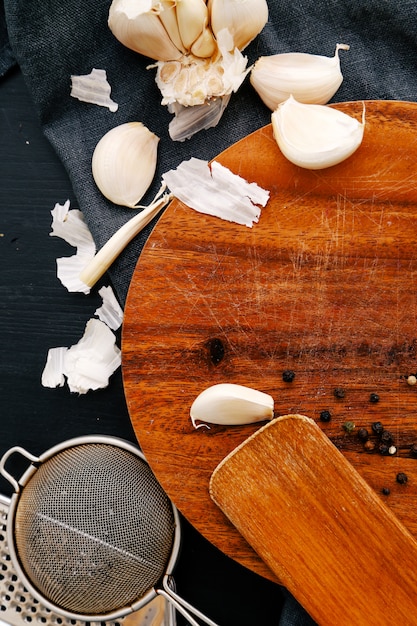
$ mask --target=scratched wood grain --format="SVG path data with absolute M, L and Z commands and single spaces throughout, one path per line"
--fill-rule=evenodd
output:
M 151 235 L 138 262 L 126 304 L 122 346 L 124 386 L 131 420 L 140 444 L 163 487 L 188 520 L 218 548 L 247 567 L 274 581 L 275 577 L 210 500 L 208 490 L 209 477 L 219 461 L 257 429 L 257 425 L 194 430 L 189 419 L 190 404 L 205 387 L 224 381 L 253 386 L 274 396 L 276 415 L 299 413 L 312 417 L 378 494 L 386 487 L 391 493 L 384 500 L 413 534 L 417 534 L 415 507 L 417 492 L 417 460 L 410 451 L 417 438 L 417 387 L 408 386 L 406 378 L 417 371 L 417 286 L 417 105 L 413 103 L 366 101 L 366 130 L 360 149 L 343 164 L 320 171 L 306 171 L 287 162 L 280 154 L 268 125 L 228 149 L 216 159 L 234 172 L 270 190 L 271 198 L 254 228 L 250 229 L 197 213 L 176 200 L 169 206 Z M 359 428 L 369 429 L 376 420 L 392 433 L 396 453 L 390 457 L 378 453 L 378 437 L 371 435 L 376 450 L 368 453 L 356 435 Z M 336 104 L 340 109 L 360 119 L 363 102 Z M 296 372 L 293 383 L 283 382 L 282 373 L 288 368 Z M 407 485 L 398 484 L 395 477 L 400 470 L 408 475 Z M 329 410 L 333 419 L 327 423 L 320 422 L 320 412 Z M 350 434 L 343 427 L 348 420 L 356 425 Z M 344 389 L 343 399 L 333 395 L 336 388 Z M 378 393 L 379 402 L 370 402 L 370 393 Z

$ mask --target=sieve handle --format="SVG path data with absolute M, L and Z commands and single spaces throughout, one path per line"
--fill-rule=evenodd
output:
M 13 487 L 15 492 L 18 493 L 20 490 L 20 486 L 18 480 L 9 473 L 5 468 L 6 463 L 13 454 L 18 454 L 22 455 L 26 459 L 31 462 L 39 462 L 40 459 L 27 451 L 24 448 L 17 446 L 11 448 L 4 454 L 0 460 L 0 474 L 10 482 Z
M 175 606 L 175 607 L 188 621 L 191 626 L 202 626 L 190 615 L 193 614 L 209 626 L 218 626 L 218 624 L 214 622 L 182 598 L 171 589 L 169 585 L 169 577 L 167 574 L 163 580 L 163 589 L 156 589 L 157 593 L 161 595 Z

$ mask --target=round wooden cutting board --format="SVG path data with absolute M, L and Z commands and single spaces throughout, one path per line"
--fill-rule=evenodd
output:
M 122 342 L 124 386 L 131 419 L 138 441 L 163 488 L 185 517 L 220 550 L 259 574 L 276 579 L 212 502 L 207 491 L 210 477 L 218 463 L 261 425 L 193 429 L 189 416 L 190 405 L 200 392 L 214 383 L 229 382 L 250 386 L 271 394 L 275 401 L 275 416 L 298 412 L 316 420 L 328 436 L 412 533 L 417 536 L 417 459 L 411 448 L 417 441 L 417 386 L 408 385 L 406 378 L 417 370 L 417 103 L 366 101 L 366 125 L 363 143 L 357 152 L 342 164 L 320 171 L 306 171 L 288 162 L 279 151 L 268 125 L 237 143 L 215 158 L 231 171 L 271 191 L 271 197 L 257 224 L 249 228 L 198 213 L 174 200 L 157 223 L 139 259 L 127 298 Z M 382 454 L 371 424 L 379 421 L 392 436 L 395 454 Z M 336 104 L 339 109 L 361 120 L 363 102 Z M 356 434 L 360 428 L 367 428 L 375 450 L 367 450 Z M 283 380 L 283 371 L 292 370 L 296 375 L 292 383 Z M 395 478 L 400 471 L 408 476 L 407 484 L 399 484 Z M 320 421 L 323 410 L 331 413 L 331 421 Z M 352 433 L 346 423 L 355 424 Z

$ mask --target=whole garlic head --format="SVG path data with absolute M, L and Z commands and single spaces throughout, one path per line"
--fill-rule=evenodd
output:
M 344 44 L 337 44 L 334 56 L 330 57 L 303 53 L 286 53 L 260 57 L 255 63 L 250 76 L 250 82 L 268 108 L 274 111 L 280 103 L 288 99 L 291 95 L 299 102 L 311 104 L 327 104 L 339 88 L 343 80 L 343 76 L 340 67 L 339 50 L 349 50 L 349 46 Z
M 157 159 L 157 149 L 159 138 L 140 122 L 129 122 L 118 126 L 107 132 L 97 144 L 92 157 L 92 172 L 95 183 L 105 197 L 113 203 L 135 209 L 149 187 L 155 174 Z
M 300 103 L 291 96 L 278 107 L 271 117 L 274 137 L 279 147 L 286 158 L 293 163 L 301 167 L 314 170 L 321 169 L 335 165 L 351 156 L 359 147 L 362 141 L 365 127 L 365 105 L 363 109 L 362 122 L 330 106 Z
M 261 31 L 268 19 L 268 9 L 266 0 L 209 0 L 208 4 L 203 0 L 112 0 L 109 12 L 108 24 L 115 37 L 127 47 L 157 62 L 148 68 L 157 68 L 156 82 L 162 93 L 162 105 L 180 105 L 171 108 L 177 118 L 181 117 L 179 140 L 190 136 L 203 128 L 208 128 L 206 105 L 219 98 L 224 99 L 224 106 L 216 106 L 221 113 L 227 105 L 230 94 L 238 89 L 248 72 L 247 59 L 240 52 Z M 189 134 L 183 123 L 189 119 L 182 107 L 197 106 L 205 105 L 194 116 Z M 171 137 L 176 139 L 177 132 L 172 132 Z

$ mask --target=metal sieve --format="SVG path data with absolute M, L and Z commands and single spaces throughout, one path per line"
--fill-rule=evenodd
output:
M 120 439 L 106 436 L 86 436 L 67 441 L 52 448 L 38 458 L 17 445 L 7 451 L 0 461 L 0 472 L 14 487 L 8 518 L 7 537 L 12 563 L 28 590 L 48 608 L 70 619 L 97 621 L 119 618 L 141 608 L 159 594 L 171 602 L 187 619 L 192 626 L 199 626 L 192 614 L 211 626 L 218 626 L 175 593 L 170 582 L 180 546 L 180 522 L 178 512 L 158 483 L 143 455 L 136 446 Z M 13 454 L 22 455 L 31 464 L 18 480 L 4 467 Z

